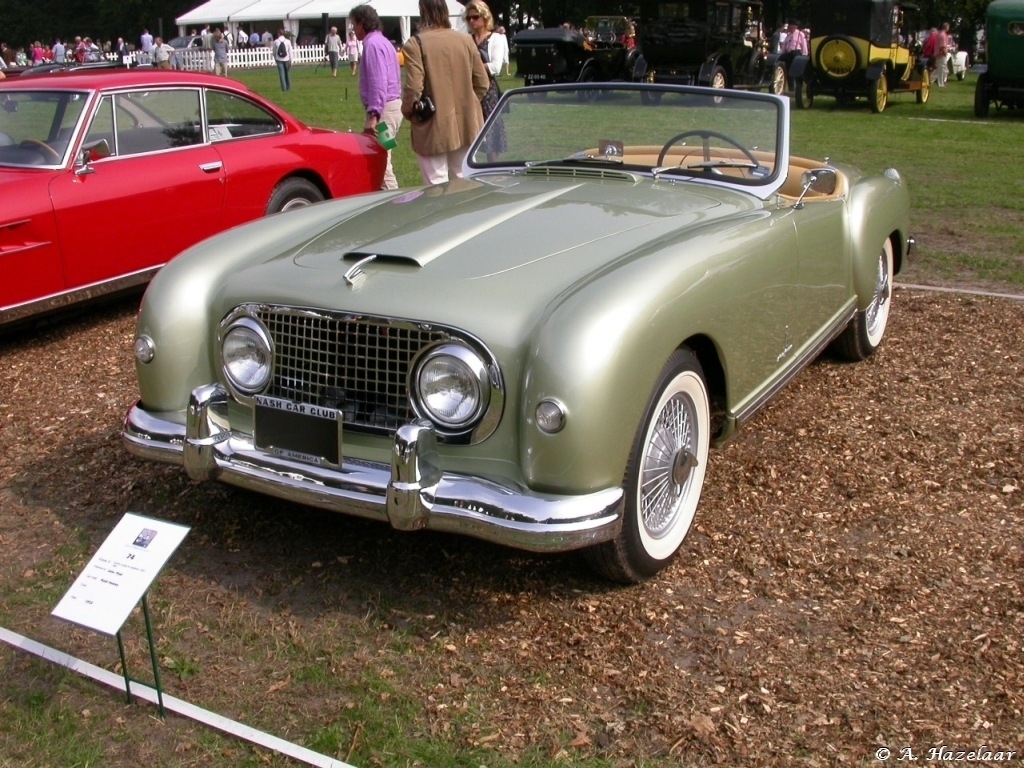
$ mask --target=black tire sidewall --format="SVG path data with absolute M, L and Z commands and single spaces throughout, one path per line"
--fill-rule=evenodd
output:
M 267 204 L 266 213 L 269 215 L 281 212 L 287 204 L 297 199 L 305 199 L 311 204 L 322 201 L 325 197 L 318 188 L 310 181 L 300 178 L 289 178 L 279 183 L 274 189 Z

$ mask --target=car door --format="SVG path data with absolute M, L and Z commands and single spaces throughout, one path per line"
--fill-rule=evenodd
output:
M 297 162 L 294 148 L 282 138 L 286 128 L 279 118 L 259 104 L 239 94 L 211 87 L 206 90 L 207 138 L 216 149 L 223 161 L 226 175 L 224 221 L 226 226 L 233 226 L 263 215 L 274 187 L 284 175 L 295 168 Z
M 12 308 L 59 295 L 64 289 L 61 247 L 48 190 L 52 179 L 68 173 L 66 168 L 51 166 L 62 156 L 87 103 L 87 94 L 82 91 L 36 90 L 10 90 L 4 94 L 0 111 L 0 253 L 0 309 Z M 32 165 L 31 149 L 45 147 L 47 153 L 34 157 L 43 165 Z M 30 147 L 27 155 L 23 145 Z
M 160 266 L 185 248 L 223 229 L 224 169 L 218 152 L 208 143 L 202 127 L 201 90 L 193 87 L 107 93 L 100 101 L 82 143 L 91 158 L 71 173 L 53 179 L 50 189 L 64 252 L 64 271 L 69 289 Z
M 794 326 L 799 344 L 804 344 L 825 332 L 852 294 L 852 279 L 849 234 L 847 230 L 846 199 L 842 197 L 822 200 L 807 198 L 803 208 L 793 211 L 793 222 L 796 228 L 797 252 L 797 278 L 802 300 L 802 312 L 796 316 Z

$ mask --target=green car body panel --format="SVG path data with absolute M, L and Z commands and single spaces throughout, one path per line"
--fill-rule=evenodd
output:
M 213 239 L 176 259 L 155 278 L 147 292 L 138 331 L 161 341 L 159 364 L 137 367 L 145 404 L 161 412 L 184 411 L 192 387 L 222 378 L 216 352 L 218 323 L 234 306 L 246 302 L 318 307 L 337 305 L 352 313 L 380 315 L 383 307 L 402 307 L 403 317 L 464 328 L 480 338 L 500 361 L 510 394 L 498 432 L 473 452 L 472 466 L 483 457 L 523 468 L 522 481 L 538 488 L 585 492 L 619 483 L 644 402 L 635 393 L 649 391 L 665 359 L 691 336 L 707 337 L 719 353 L 725 375 L 726 413 L 733 418 L 786 370 L 777 359 L 792 342 L 791 360 L 820 332 L 820 310 L 808 297 L 847 310 L 838 297 L 870 296 L 876 246 L 907 211 L 899 188 L 858 190 L 855 182 L 849 200 L 795 209 L 753 205 L 749 198 L 726 191 L 713 196 L 691 196 L 692 210 L 661 212 L 656 194 L 632 188 L 626 203 L 622 182 L 612 181 L 578 199 L 573 183 L 495 178 L 465 183 L 462 191 L 397 203 L 401 195 L 357 198 L 269 219 L 248 227 L 247 238 L 265 257 L 254 257 L 233 232 Z M 349 253 L 396 252 L 403 238 L 436 255 L 421 267 L 411 260 L 376 260 L 363 287 L 352 291 L 343 282 L 342 256 Z M 886 192 L 895 199 L 882 204 L 894 223 L 865 224 L 858 239 L 842 231 L 846 218 L 829 208 L 876 204 Z M 570 408 L 567 428 L 554 436 L 529 428 L 534 407 L 543 397 L 556 397 Z M 846 253 L 821 253 L 798 237 L 798 226 L 824 242 L 848 242 L 847 248 L 862 255 L 856 274 L 836 274 L 835 266 L 849 260 Z M 794 334 L 789 338 L 756 317 L 772 307 L 789 308 L 786 319 Z M 458 467 L 465 448 L 453 446 L 446 458 Z M 452 228 L 446 222 L 461 215 L 473 225 Z M 391 443 L 381 439 L 377 458 L 385 461 Z M 800 278 L 828 273 L 830 280 L 813 284 Z M 760 253 L 759 261 L 736 258 L 747 251 Z M 572 231 L 558 225 L 566 219 L 575 222 Z M 310 242 L 309 231 L 326 229 Z M 575 228 L 591 234 L 581 242 Z
M 488 502 L 451 502 L 461 521 L 431 519 L 430 526 L 541 550 L 573 549 L 607 540 L 619 533 L 623 485 L 649 398 L 677 350 L 690 349 L 699 361 L 712 403 L 715 442 L 722 443 L 794 375 L 871 308 L 878 291 L 880 250 L 889 241 L 897 272 L 909 246 L 909 194 L 897 172 L 871 176 L 843 166 L 829 167 L 844 183 L 838 193 L 805 200 L 778 194 L 760 196 L 732 186 L 611 169 L 563 176 L 524 168 L 487 170 L 440 186 L 347 198 L 277 215 L 216 236 L 175 257 L 149 284 L 138 319 L 136 337 L 149 341 L 155 354 L 136 365 L 141 399 L 125 421 L 129 449 L 147 458 L 180 462 L 182 442 L 199 451 L 227 435 L 184 438 L 198 392 L 232 391 L 221 361 L 222 334 L 240 306 L 283 307 L 453 331 L 492 358 L 491 380 L 499 394 L 484 435 L 447 440 L 423 450 L 430 471 L 487 483 Z M 344 460 L 391 469 L 387 519 L 402 529 L 427 525 L 428 512 L 397 522 L 392 512 L 408 488 L 441 506 L 441 494 L 397 479 L 404 469 L 401 440 L 388 432 L 344 430 Z M 577 496 L 598 510 L 582 516 L 601 533 L 554 535 L 537 545 L 548 522 L 543 513 L 526 521 L 517 508 L 503 514 L 500 499 L 526 495 L 556 506 Z M 333 479 L 332 470 L 315 466 L 299 500 L 380 519 L 384 514 L 357 493 L 345 500 L 318 498 L 316 487 Z M 254 408 L 244 398 L 229 396 L 214 420 L 235 435 L 252 434 Z M 542 428 L 537 416 L 541 403 L 557 403 L 565 422 L 558 429 Z M 161 448 L 142 432 L 152 418 L 171 434 Z M 292 499 L 295 490 L 266 480 L 258 489 Z

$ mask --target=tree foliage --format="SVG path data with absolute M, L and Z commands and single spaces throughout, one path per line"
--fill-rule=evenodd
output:
M 174 19 L 201 4 L 201 0 L 34 0 L 27 2 L 16 0 L 0 0 L 0 39 L 17 48 L 37 39 L 50 42 L 57 37 L 67 39 L 79 35 L 101 40 L 115 39 L 119 35 L 134 43 L 143 28 L 169 36 L 176 34 Z M 620 0 L 519 0 L 494 0 L 490 5 L 499 22 L 514 31 L 535 20 L 546 26 L 557 26 L 567 21 L 579 26 L 588 15 L 610 15 L 639 16 L 639 3 Z M 982 25 L 989 0 L 918 0 L 922 29 L 949 21 L 956 32 L 963 36 Z M 806 19 L 812 6 L 819 3 L 830 3 L 834 0 L 764 0 L 765 25 L 772 28 L 788 18 Z
M 66 40 L 75 36 L 88 36 L 96 40 L 115 40 L 119 36 L 136 43 L 143 28 L 148 28 L 155 33 L 162 30 L 167 37 L 176 34 L 174 19 L 200 4 L 201 0 L 33 0 L 29 2 L 14 0 L 0 0 L 0 39 L 13 47 L 26 46 L 36 39 L 50 44 L 58 37 Z

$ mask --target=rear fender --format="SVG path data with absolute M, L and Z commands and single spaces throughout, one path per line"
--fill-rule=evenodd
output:
M 858 301 L 858 309 L 865 310 L 874 296 L 878 257 L 883 242 L 894 234 L 894 274 L 902 269 L 909 230 L 910 202 L 905 180 L 894 180 L 883 176 L 857 182 L 850 191 L 850 206 L 853 260 L 853 282 Z

